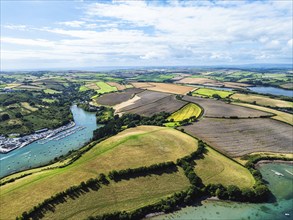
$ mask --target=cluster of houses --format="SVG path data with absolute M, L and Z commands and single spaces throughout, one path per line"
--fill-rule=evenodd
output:
M 23 147 L 37 140 L 42 139 L 46 139 L 55 135 L 61 132 L 71 128 L 75 126 L 75 122 L 71 122 L 68 124 L 63 126 L 56 129 L 52 130 L 47 129 L 47 128 L 36 131 L 35 132 L 34 134 L 28 135 L 21 137 L 17 137 L 9 138 L 11 137 L 0 136 L 0 153 L 7 153 L 15 149 Z M 18 136 L 15 133 L 14 136 Z

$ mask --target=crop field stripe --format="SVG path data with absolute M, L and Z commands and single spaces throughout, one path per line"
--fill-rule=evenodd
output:
M 203 111 L 202 112 L 203 108 L 197 104 L 193 103 L 188 103 L 181 108 L 172 114 L 168 119 L 174 119 L 174 121 L 181 121 L 185 119 L 189 118 L 193 116 L 196 116 L 196 118 L 200 118 L 198 117 L 201 116 Z

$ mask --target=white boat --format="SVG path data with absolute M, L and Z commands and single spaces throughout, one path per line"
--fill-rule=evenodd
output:
M 277 175 L 280 176 L 285 176 L 283 174 L 274 170 L 270 170 L 273 172 Z
M 293 175 L 293 173 L 289 171 L 286 169 L 285 170 L 286 172 L 292 175 Z

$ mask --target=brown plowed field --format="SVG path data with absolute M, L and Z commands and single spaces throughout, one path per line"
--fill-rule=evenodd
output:
M 148 90 L 162 92 L 176 94 L 185 94 L 195 89 L 194 87 L 184 86 L 174 84 L 166 83 L 143 83 L 137 82 L 139 83 L 132 83 L 133 86 L 137 88 L 144 88 Z
M 133 97 L 134 95 L 139 93 L 145 90 L 134 88 L 129 88 L 131 89 L 127 89 L 122 92 L 111 93 L 105 94 L 101 96 L 97 99 L 97 103 L 101 105 L 107 105 L 111 106 L 116 105 L 118 104 L 126 101 Z
M 176 95 L 170 95 L 170 94 L 151 91 L 145 91 L 136 95 L 133 99 L 134 101 L 129 100 L 129 105 L 123 105 L 123 106 L 116 109 L 117 113 L 123 113 L 121 112 L 130 113 L 135 113 L 140 114 L 146 116 L 150 116 L 152 115 L 163 111 L 172 113 L 180 108 L 187 103 L 185 101 L 177 100 L 175 96 Z
M 168 96 L 170 96 L 170 94 L 158 92 L 150 91 L 145 91 L 135 95 L 138 97 L 135 102 L 122 108 L 121 108 L 120 112 L 125 112 L 139 107 L 144 106 L 157 101 Z
M 293 153 L 293 127 L 289 125 L 269 118 L 247 119 L 225 119 L 205 118 L 200 121 L 191 125 L 185 126 L 183 127 L 186 132 L 205 141 L 212 146 L 223 152 L 224 152 L 233 157 L 241 156 L 250 153 L 263 151 L 266 152 Z
M 232 116 L 236 116 L 240 118 L 256 117 L 265 116 L 273 116 L 273 114 L 266 112 L 261 111 L 248 108 L 225 103 L 223 101 L 206 98 L 195 97 L 189 96 L 185 96 L 184 95 L 183 100 L 190 102 L 192 102 L 198 104 L 203 107 L 205 112 L 203 116 L 210 117 L 220 117 L 218 118 L 224 117 L 228 118 Z

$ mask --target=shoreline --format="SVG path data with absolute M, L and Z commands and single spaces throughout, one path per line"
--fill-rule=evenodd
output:
M 259 161 L 254 165 L 257 167 L 257 168 L 264 164 L 274 163 L 283 164 L 292 164 L 293 166 L 293 161 L 277 160 L 261 160 Z

